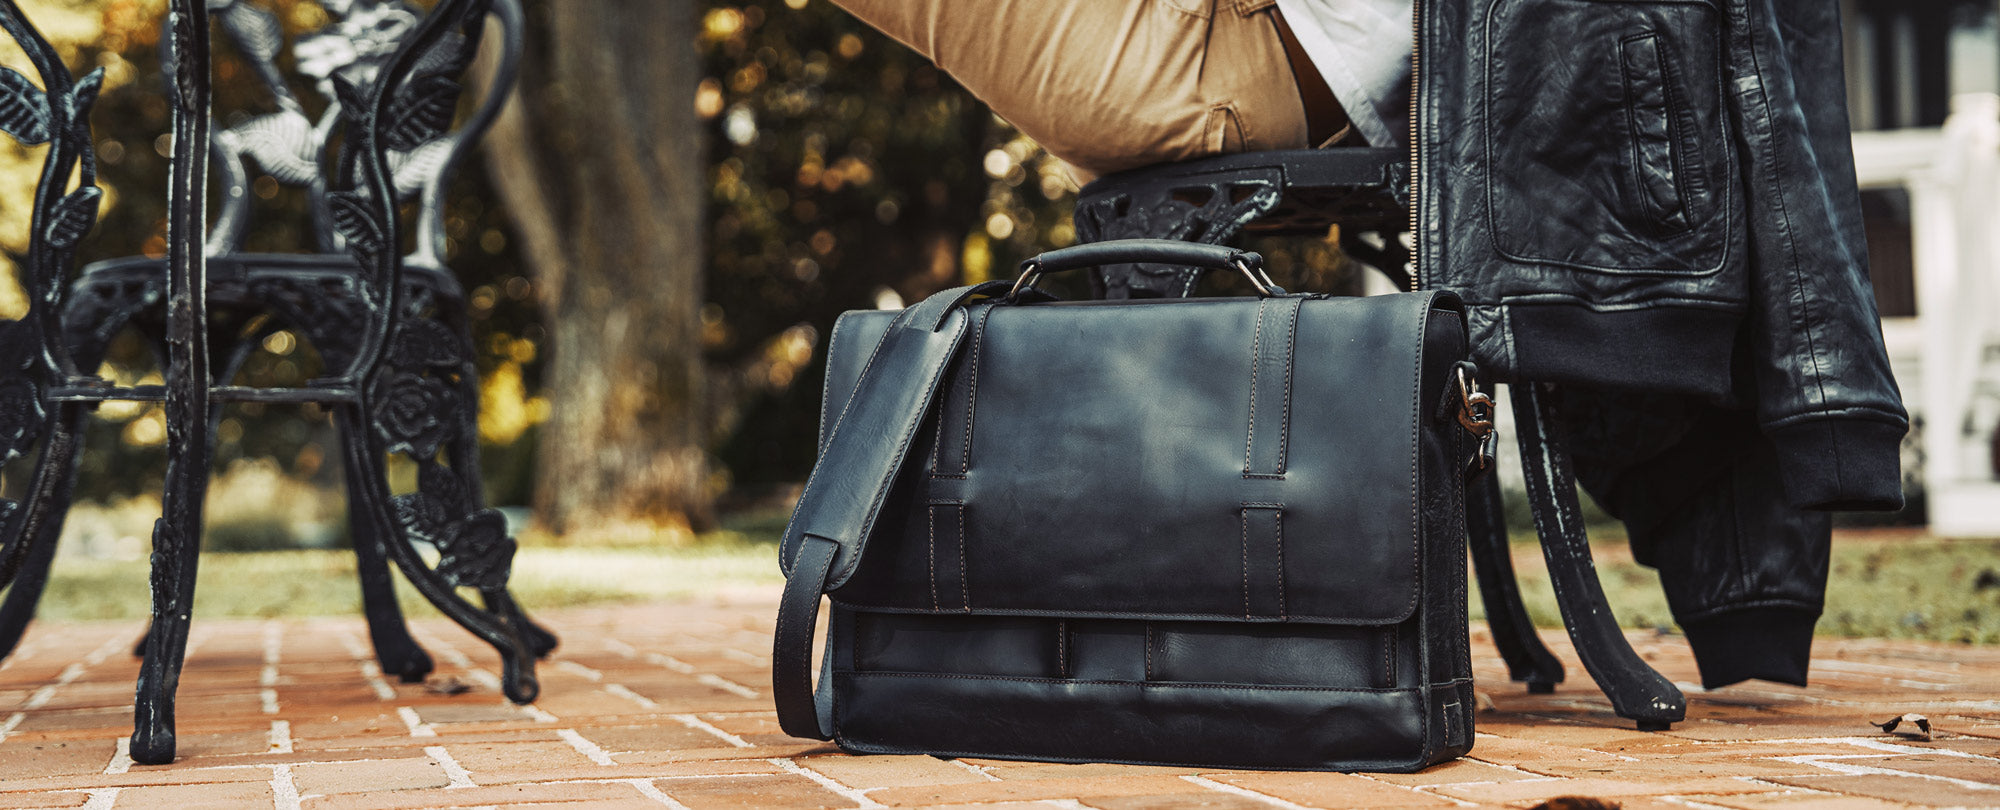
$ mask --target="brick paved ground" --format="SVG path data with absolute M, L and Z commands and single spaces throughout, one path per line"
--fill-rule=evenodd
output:
M 508 706 L 495 691 L 493 653 L 448 623 L 421 623 L 417 632 L 441 664 L 431 687 L 385 682 L 371 663 L 360 619 L 198 622 L 181 693 L 181 762 L 165 767 L 134 766 L 123 754 L 136 665 L 126 652 L 141 628 L 133 624 L 42 624 L 0 672 L 0 807 L 222 807 L 407 808 L 573 803 L 593 807 L 749 807 L 948 806 L 1098 808 L 1422 807 L 1527 806 L 1564 794 L 1602 797 L 1634 810 L 1659 807 L 1818 810 L 1904 806 L 2000 806 L 2000 649 L 1870 640 L 1821 642 L 1811 689 L 1753 686 L 1691 696 L 1690 720 L 1665 733 L 1643 734 L 1610 715 L 1600 695 L 1581 683 L 1547 696 L 1530 696 L 1508 683 L 1490 646 L 1476 647 L 1484 692 L 1491 697 L 1472 758 L 1413 775 L 1288 774 L 843 755 L 823 744 L 791 740 L 777 731 L 765 688 L 774 591 L 718 595 L 701 602 L 548 613 L 542 618 L 563 636 L 564 646 L 542 671 L 543 699 L 531 709 Z M 1643 653 L 1677 681 L 1693 680 L 1692 664 L 1678 637 L 1638 637 Z M 1891 738 L 1864 724 L 1905 712 L 1923 712 L 1942 733 L 1929 743 Z M 445 695 L 438 678 L 472 686 L 465 694 Z

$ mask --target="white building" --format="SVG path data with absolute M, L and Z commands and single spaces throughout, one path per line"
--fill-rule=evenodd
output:
M 1873 276 L 1892 364 L 1917 427 L 1907 460 L 1911 475 L 1924 487 L 1932 531 L 1945 536 L 2000 536 L 2000 94 L 2000 7 L 1992 0 L 1843 0 L 1850 109 L 1854 125 L 1857 171 L 1863 191 Z

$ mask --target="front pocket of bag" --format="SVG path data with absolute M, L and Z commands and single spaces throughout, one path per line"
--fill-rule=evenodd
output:
M 1512 261 L 1560 265 L 1599 272 L 1701 274 L 1722 268 L 1737 220 L 1733 160 L 1723 105 L 1721 35 L 1718 13 L 1704 2 L 1625 2 L 1609 0 L 1501 0 L 1488 8 L 1482 114 L 1487 221 L 1494 250 Z

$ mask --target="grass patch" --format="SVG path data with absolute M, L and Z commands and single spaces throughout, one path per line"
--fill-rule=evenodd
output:
M 1924 537 L 1875 538 L 1864 535 L 1840 535 L 1834 541 L 1826 610 L 1816 629 L 1821 636 L 1892 638 L 1988 644 L 2000 643 L 2000 540 L 1947 541 Z M 1655 571 L 1634 563 L 1622 538 L 1611 532 L 1597 532 L 1604 537 L 1592 543 L 1599 578 L 1615 616 L 1626 627 L 1674 628 L 1672 617 Z M 1538 547 L 1529 535 L 1515 538 L 1514 559 L 1529 617 L 1540 627 L 1561 627 L 1561 618 Z M 1474 582 L 1470 616 L 1480 620 L 1485 614 Z
M 532 612 L 563 607 L 639 602 L 692 596 L 721 587 L 781 584 L 775 545 L 724 537 L 683 548 L 651 550 L 615 549 L 523 548 L 516 555 L 511 587 L 519 602 Z M 194 613 L 199 617 L 278 617 L 361 614 L 353 553 L 334 549 L 243 553 L 203 553 L 200 564 Z M 59 560 L 38 613 L 43 618 L 77 620 L 141 619 L 150 613 L 147 561 Z M 439 615 L 414 589 L 399 581 L 397 594 L 407 616 L 424 617 Z
M 1988 644 L 2000 643 L 2000 540 L 1966 541 L 1845 535 L 1835 540 L 1827 610 L 1818 627 L 1821 635 L 1918 639 Z M 773 585 L 781 582 L 771 537 L 777 531 L 764 521 L 706 535 L 688 547 L 655 549 L 522 548 L 515 559 L 513 585 L 518 600 L 530 610 L 683 598 L 724 587 Z M 309 550 L 253 553 L 205 553 L 202 559 L 195 613 L 200 616 L 269 617 L 360 614 L 352 552 Z M 63 560 L 59 560 L 40 614 L 51 619 L 141 619 L 149 613 L 146 561 Z M 1594 548 L 1599 576 L 1615 615 L 1627 627 L 1673 627 L 1656 573 L 1633 562 L 1622 539 L 1605 530 Z M 1542 627 L 1560 627 L 1560 617 L 1537 546 L 1529 539 L 1515 544 L 1515 564 L 1531 618 Z M 409 587 L 399 584 L 399 597 L 410 616 L 433 616 L 437 613 Z M 1483 606 L 1474 592 L 1472 617 L 1483 618 Z

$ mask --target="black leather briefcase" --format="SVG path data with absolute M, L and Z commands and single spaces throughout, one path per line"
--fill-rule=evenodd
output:
M 1057 250 L 1029 263 L 1021 281 L 947 290 L 901 312 L 856 311 L 841 316 L 830 341 L 820 458 L 780 546 L 788 580 L 775 634 L 774 691 L 783 729 L 859 752 L 1286 769 L 1411 771 L 1464 754 L 1472 745 L 1474 699 L 1467 646 L 1463 484 L 1491 422 L 1472 378 L 1459 302 L 1447 292 L 1352 298 L 1288 294 L 1269 285 L 1255 253 L 1175 242 L 1132 240 Z M 1056 302 L 1032 289 L 1037 273 L 1132 260 L 1240 269 L 1260 297 Z M 811 683 L 813 633 L 823 591 L 834 607 L 816 696 Z

